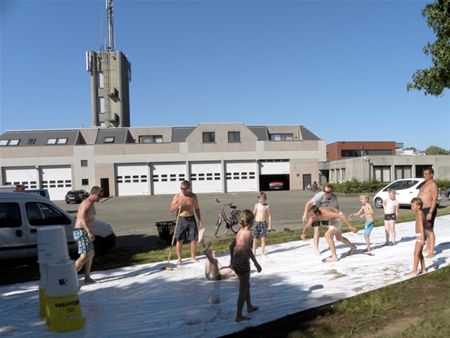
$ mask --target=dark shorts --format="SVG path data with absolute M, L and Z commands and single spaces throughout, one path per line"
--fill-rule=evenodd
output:
M 198 236 L 198 231 L 196 221 L 194 216 L 182 217 L 181 215 L 179 218 L 179 222 L 176 233 L 176 238 L 178 241 L 182 241 L 186 240 L 190 241 L 197 240 Z
M 321 221 L 314 221 L 312 225 L 312 227 L 318 227 L 322 225 L 328 226 L 329 225 L 329 221 L 325 220 Z
M 255 222 L 255 226 L 253 229 L 253 236 L 257 239 L 259 239 L 263 237 L 266 237 L 267 233 L 268 226 L 267 221 L 257 221 Z
M 396 219 L 396 214 L 385 214 L 384 216 L 384 220 L 389 221 L 393 221 L 391 220 L 395 221 Z
M 242 260 L 244 261 L 236 261 L 233 263 L 232 268 L 238 276 L 239 275 L 243 275 L 250 272 L 250 262 L 248 261 Z
M 94 247 L 93 242 L 89 238 L 86 230 L 84 229 L 74 229 L 73 232 L 73 236 L 78 245 L 78 252 L 79 254 L 92 252 L 94 251 Z
M 437 213 L 437 208 L 433 211 L 431 221 L 426 220 L 426 217 L 429 212 L 430 208 L 423 208 L 422 211 L 424 215 L 425 219 L 425 223 L 424 226 L 425 230 L 429 230 L 432 231 L 434 227 L 434 224 Z

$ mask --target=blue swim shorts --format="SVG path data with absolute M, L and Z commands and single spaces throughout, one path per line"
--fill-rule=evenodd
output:
M 90 240 L 86 230 L 84 229 L 74 229 L 73 232 L 73 236 L 78 245 L 78 252 L 79 254 L 93 252 L 94 250 L 94 246 L 93 241 Z
M 365 237 L 369 237 L 371 233 L 374 226 L 374 221 L 367 221 L 365 222 L 364 235 Z

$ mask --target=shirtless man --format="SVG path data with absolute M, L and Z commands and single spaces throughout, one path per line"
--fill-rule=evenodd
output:
M 184 240 L 190 240 L 191 255 L 191 259 L 194 263 L 198 261 L 195 255 L 199 231 L 202 227 L 200 211 L 197 196 L 190 191 L 191 186 L 189 181 L 183 181 L 180 186 L 181 192 L 175 195 L 172 200 L 170 207 L 171 212 L 179 211 L 179 222 L 175 236 L 177 241 L 176 246 L 177 260 L 177 264 L 181 264 L 182 260 L 182 246 Z
M 329 183 L 324 186 L 323 191 L 317 193 L 306 203 L 302 220 L 304 225 L 301 236 L 301 240 L 305 240 L 308 229 L 313 225 L 314 233 L 313 241 L 314 249 L 317 255 L 320 255 L 319 245 L 320 225 L 333 226 L 335 239 L 350 247 L 350 255 L 356 248 L 348 239 L 342 236 L 341 227 L 339 220 L 334 221 L 333 224 L 325 218 L 320 221 L 313 221 L 308 218 L 308 210 L 314 205 L 318 207 L 327 207 L 338 214 L 340 211 L 339 205 L 337 197 L 333 192 L 333 186 Z
M 102 189 L 95 185 L 91 190 L 90 194 L 80 205 L 77 214 L 76 223 L 73 232 L 74 239 L 78 244 L 78 252 L 80 255 L 75 263 L 77 272 L 79 272 L 84 265 L 84 284 L 95 283 L 96 281 L 90 277 L 90 276 L 94 254 L 94 247 L 93 243 L 95 236 L 92 231 L 95 221 L 96 212 L 94 203 L 100 201 L 103 193 Z
M 423 202 L 423 206 L 422 211 L 424 215 L 426 220 L 425 227 L 426 240 L 427 244 L 426 247 L 427 255 L 424 257 L 430 258 L 434 257 L 435 244 L 434 223 L 436 217 L 437 211 L 437 204 L 439 189 L 437 184 L 433 178 L 434 174 L 434 170 L 431 168 L 426 168 L 423 173 L 423 177 L 425 180 L 425 184 L 421 188 L 419 192 L 418 196 Z
M 310 222 L 327 220 L 328 221 L 339 221 L 346 224 L 353 233 L 357 232 L 357 230 L 348 220 L 346 216 L 341 213 L 334 210 L 334 208 L 326 207 L 317 207 L 316 205 L 312 205 L 307 211 L 307 215 Z M 329 225 L 326 234 L 325 232 L 325 237 L 329 246 L 332 256 L 324 261 L 327 262 L 335 262 L 338 260 L 336 252 L 336 249 L 333 238 L 336 234 L 336 229 L 334 225 Z M 348 254 L 354 253 L 352 252 L 356 249 L 353 245 Z

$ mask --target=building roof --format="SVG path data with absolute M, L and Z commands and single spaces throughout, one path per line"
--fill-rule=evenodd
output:
M 302 140 L 310 141 L 319 140 L 321 139 L 313 133 L 308 129 L 305 127 L 301 125 L 300 128 L 301 133 L 302 137 Z
M 172 142 L 185 142 L 186 139 L 195 128 L 196 127 L 172 127 Z
M 80 140 L 79 130 L 75 129 L 71 130 L 36 130 L 14 131 L 8 131 L 0 136 L 0 140 L 4 140 L 2 141 L 8 140 L 10 144 L 3 144 L 1 145 L 28 146 L 34 146 L 57 145 L 70 145 L 81 144 L 82 137 Z M 17 142 L 11 142 L 11 140 L 18 140 L 18 144 L 14 144 Z

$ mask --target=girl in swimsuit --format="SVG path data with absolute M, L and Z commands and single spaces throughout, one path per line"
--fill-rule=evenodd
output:
M 416 218 L 415 231 L 417 237 L 416 240 L 414 252 L 413 270 L 407 276 L 416 276 L 426 272 L 425 261 L 424 257 L 422 252 L 426 238 L 424 227 L 425 222 L 425 218 L 422 212 L 423 202 L 420 198 L 413 198 L 411 202 L 411 207 L 412 211 L 416 214 Z M 420 273 L 418 270 L 419 263 L 420 261 L 421 268 Z
M 255 311 L 259 308 L 251 304 L 250 289 L 250 260 L 251 258 L 258 272 L 261 272 L 261 267 L 258 263 L 252 251 L 253 236 L 251 231 L 254 221 L 254 215 L 249 209 L 241 211 L 239 225 L 240 223 L 241 228 L 237 234 L 236 238 L 230 246 L 231 266 L 238 276 L 239 280 L 239 293 L 237 303 L 237 307 L 236 322 L 252 319 L 249 317 L 243 316 L 242 311 L 245 302 L 247 305 L 247 312 L 250 313 Z

